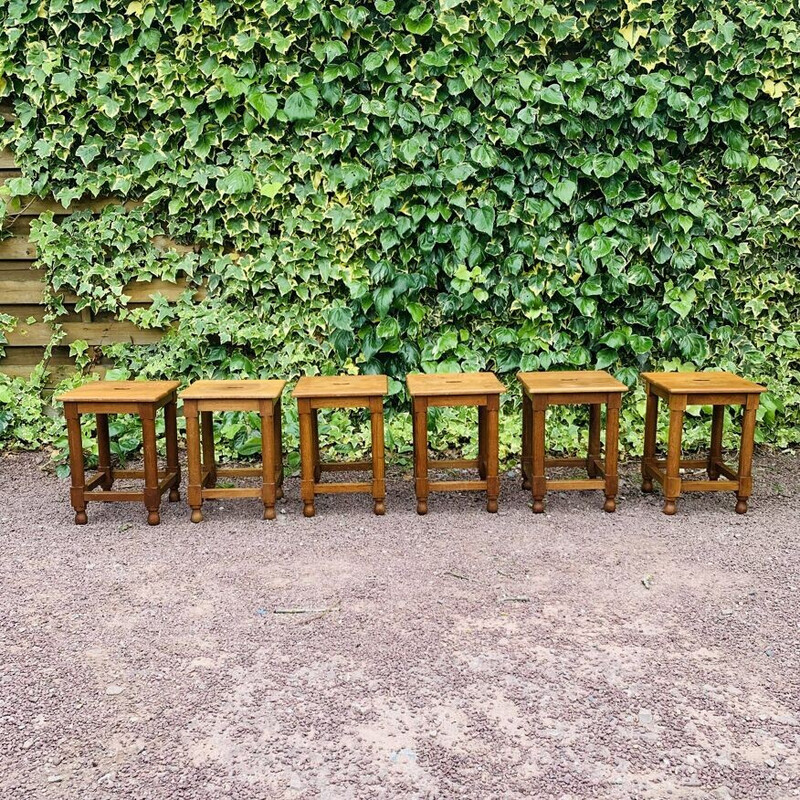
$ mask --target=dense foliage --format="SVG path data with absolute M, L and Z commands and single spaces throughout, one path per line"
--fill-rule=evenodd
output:
M 800 442 L 800 272 L 798 268 L 800 17 L 796 1 L 705 0 L 640 2 L 515 0 L 413 1 L 213 0 L 5 0 L 0 39 L 3 96 L 12 100 L 18 119 L 5 136 L 24 172 L 10 191 L 70 199 L 109 195 L 144 201 L 135 213 L 109 207 L 101 215 L 76 214 L 59 227 L 42 217 L 37 232 L 57 311 L 59 290 L 77 291 L 92 310 L 112 310 L 148 326 L 172 326 L 158 347 L 110 349 L 121 370 L 148 376 L 296 376 L 305 371 L 383 371 L 394 377 L 390 444 L 401 450 L 410 439 L 400 380 L 410 370 L 492 369 L 510 382 L 517 369 L 608 368 L 633 387 L 640 369 L 729 368 L 770 385 L 761 410 L 760 438 L 781 446 Z M 136 275 L 182 276 L 207 286 L 207 297 L 129 311 L 121 287 Z M 638 448 L 641 390 L 625 403 L 623 444 Z M 434 439 L 438 447 L 457 444 L 465 430 L 460 412 L 448 412 Z M 198 254 L 164 255 L 149 243 L 161 233 L 203 246 Z M 249 420 L 236 418 L 224 435 L 244 454 L 253 439 Z M 563 445 L 574 441 L 581 412 L 565 411 L 552 436 Z M 6 436 L 42 438 L 54 431 L 17 431 L 25 421 L 6 408 Z M 511 401 L 503 430 L 503 451 L 517 448 Z M 335 441 L 350 441 L 333 419 Z M 6 386 L 8 399 L 30 390 Z M 687 439 L 699 442 L 701 425 Z

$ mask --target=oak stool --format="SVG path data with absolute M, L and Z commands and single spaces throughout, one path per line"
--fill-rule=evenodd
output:
M 66 392 L 55 399 L 63 402 L 68 432 L 70 470 L 71 474 L 71 504 L 75 511 L 75 524 L 87 524 L 86 504 L 90 501 L 114 502 L 125 501 L 143 501 L 148 511 L 148 525 L 159 525 L 161 495 L 168 490 L 171 503 L 179 500 L 180 471 L 178 460 L 176 413 L 176 391 L 179 385 L 177 381 L 94 381 Z M 108 420 L 108 414 L 137 414 L 141 418 L 144 466 L 144 470 L 118 470 L 111 467 L 111 459 Z M 81 424 L 80 418 L 83 413 L 96 415 L 98 455 L 98 472 L 90 480 L 85 480 Z M 157 411 L 164 407 L 166 450 L 166 470 L 159 470 L 155 427 Z M 144 479 L 144 491 L 111 491 L 115 479 Z M 100 485 L 102 492 L 92 491 Z
M 605 490 L 604 511 L 615 512 L 618 487 L 618 461 L 619 415 L 622 395 L 628 388 L 604 371 L 554 371 L 550 372 L 521 372 L 516 375 L 523 389 L 522 430 L 522 453 L 521 466 L 524 489 L 531 489 L 533 499 L 532 508 L 535 513 L 543 513 L 545 493 L 549 490 Z M 590 405 L 588 454 L 585 458 L 546 458 L 545 431 L 545 419 L 548 406 L 568 404 Z M 565 467 L 585 467 L 589 479 L 561 480 L 547 480 L 546 467 Z M 606 405 L 606 438 L 604 459 L 601 459 L 601 409 Z
M 304 516 L 313 517 L 315 513 L 315 494 L 371 492 L 374 503 L 374 513 L 382 516 L 385 512 L 385 471 L 383 397 L 388 393 L 388 378 L 384 375 L 303 376 L 299 379 L 292 396 L 297 399 L 300 431 L 301 461 L 301 496 Z M 371 416 L 371 461 L 321 463 L 319 449 L 318 410 L 322 408 L 350 408 L 354 407 L 369 408 Z M 372 482 L 341 482 L 319 483 L 322 472 L 359 471 L 372 469 Z
M 653 492 L 653 478 L 662 485 L 664 496 L 663 512 L 668 515 L 675 515 L 677 498 L 684 492 L 733 491 L 737 496 L 736 512 L 743 515 L 747 510 L 747 501 L 752 492 L 752 462 L 757 411 L 761 393 L 768 390 L 764 387 L 728 372 L 676 372 L 672 373 L 642 373 L 647 398 L 644 449 L 642 464 L 642 492 Z M 695 460 L 681 459 L 681 444 L 684 412 L 688 405 L 713 406 L 710 450 L 707 458 Z M 740 405 L 743 409 L 738 472 L 725 465 L 722 459 L 722 441 L 724 418 L 724 408 L 728 405 Z M 669 428 L 666 460 L 656 459 L 657 421 L 659 398 L 665 401 L 669 410 Z M 680 468 L 705 468 L 709 480 L 683 480 L 680 475 Z M 720 475 L 726 476 L 727 480 L 720 480 Z
M 188 501 L 191 508 L 191 521 L 197 523 L 203 520 L 202 506 L 205 499 L 242 498 L 261 498 L 264 506 L 263 519 L 276 519 L 275 504 L 283 495 L 283 463 L 281 409 L 281 395 L 286 383 L 282 380 L 198 380 L 181 393 L 186 421 L 187 451 L 189 480 L 187 491 Z M 262 438 L 262 467 L 218 468 L 215 459 L 212 411 L 255 411 L 260 414 Z M 217 477 L 261 477 L 261 487 L 241 488 L 216 488 Z
M 498 508 L 499 486 L 499 442 L 498 421 L 500 396 L 507 388 L 491 373 L 473 373 L 411 374 L 407 376 L 407 387 L 412 399 L 413 411 L 414 467 L 417 513 L 423 515 L 427 513 L 428 496 L 430 491 L 487 491 L 487 512 L 494 513 Z M 428 407 L 478 406 L 479 455 L 477 459 L 457 459 L 429 462 L 427 430 Z M 436 469 L 478 469 L 479 480 L 429 481 L 428 472 L 430 466 Z

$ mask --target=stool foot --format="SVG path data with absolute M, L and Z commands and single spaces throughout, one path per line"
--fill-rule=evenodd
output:
M 380 516 L 385 515 L 385 500 L 374 500 L 374 514 Z
M 651 493 L 654 491 L 654 487 L 652 479 L 648 478 L 644 478 L 642 482 L 641 489 L 643 493 Z
M 428 507 L 427 500 L 417 500 L 417 513 L 420 515 L 426 515 L 428 511 Z
M 676 512 L 676 499 L 665 499 L 663 510 L 664 515 L 674 515 Z
M 180 495 L 179 491 L 175 486 L 169 491 L 169 502 L 178 502 L 180 499 Z
M 533 513 L 544 513 L 544 503 L 543 499 L 534 498 L 533 500 L 532 507 Z
M 748 507 L 748 502 L 746 498 L 738 498 L 735 510 L 737 514 L 746 514 Z
M 155 526 L 160 524 L 160 515 L 159 511 L 149 511 L 147 521 L 148 525 Z
M 279 499 L 283 499 L 284 495 L 284 493 L 283 488 L 279 486 L 276 490 L 276 499 L 281 500 Z
M 487 501 L 487 512 L 492 513 L 496 513 L 498 510 L 498 500 L 495 498 L 488 498 Z
M 719 471 L 714 467 L 709 467 L 707 470 L 707 475 L 710 481 L 716 481 L 719 479 L 720 475 Z
M 83 525 L 87 524 L 88 520 L 85 510 L 76 512 L 75 517 L 75 525 Z
M 309 518 L 315 516 L 315 507 L 313 502 L 304 502 L 303 515 Z
M 193 509 L 191 513 L 191 523 L 197 523 L 203 521 L 203 516 L 202 512 L 199 508 L 197 509 Z
M 603 508 L 604 511 L 610 513 L 615 512 L 616 508 L 616 502 L 615 498 L 611 497 L 606 497 Z
M 272 520 L 276 519 L 276 512 L 274 506 L 264 506 L 263 519 Z

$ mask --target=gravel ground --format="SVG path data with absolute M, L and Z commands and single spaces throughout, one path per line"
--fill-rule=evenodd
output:
M 796 457 L 759 457 L 750 513 L 737 517 L 732 496 L 694 495 L 681 500 L 676 517 L 662 516 L 660 497 L 640 494 L 635 465 L 626 466 L 618 512 L 605 515 L 599 493 L 551 494 L 546 515 L 534 517 L 516 476 L 504 478 L 499 515 L 487 515 L 478 495 L 432 495 L 428 517 L 417 517 L 409 478 L 396 474 L 389 483 L 386 517 L 376 518 L 365 495 L 320 497 L 315 519 L 303 519 L 296 480 L 288 480 L 277 521 L 263 521 L 257 501 L 207 503 L 205 523 L 192 526 L 186 504 L 163 504 L 161 527 L 148 528 L 142 506 L 90 504 L 88 526 L 73 526 L 66 482 L 40 472 L 38 456 L 6 456 L 0 462 L 0 798 L 471 798 L 787 798 L 800 796 L 800 556 L 800 492 Z

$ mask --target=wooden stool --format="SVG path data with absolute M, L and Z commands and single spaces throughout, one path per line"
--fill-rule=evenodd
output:
M 506 387 L 491 373 L 451 373 L 447 374 L 411 374 L 407 376 L 407 386 L 412 399 L 413 411 L 414 465 L 417 513 L 423 515 L 427 513 L 428 494 L 432 491 L 487 491 L 487 512 L 497 512 L 499 492 L 499 444 L 498 421 L 500 395 L 506 391 Z M 427 423 L 428 407 L 478 406 L 479 457 L 473 460 L 465 459 L 443 460 L 429 463 L 428 454 Z M 439 469 L 460 469 L 477 468 L 480 480 L 429 481 L 428 476 L 429 465 Z
M 175 381 L 95 381 L 69 391 L 55 398 L 63 403 L 68 431 L 70 469 L 71 475 L 71 504 L 75 511 L 75 524 L 87 524 L 86 504 L 89 500 L 106 502 L 129 501 L 143 501 L 148 511 L 148 524 L 159 525 L 161 495 L 169 489 L 169 501 L 179 501 L 180 470 L 178 462 L 176 415 L 176 390 L 179 384 Z M 108 422 L 108 414 L 139 414 L 142 426 L 144 470 L 112 470 Z M 80 415 L 96 414 L 98 454 L 98 473 L 86 482 L 85 478 Z M 159 472 L 158 465 L 155 423 L 157 411 L 164 407 L 167 469 Z M 110 491 L 116 478 L 125 479 L 144 479 L 144 491 Z M 101 486 L 102 492 L 91 491 Z
M 182 392 L 186 422 L 188 468 L 189 480 L 187 492 L 189 504 L 192 508 L 191 521 L 196 523 L 202 521 L 202 503 L 207 499 L 240 498 L 261 498 L 264 506 L 263 519 L 276 519 L 275 504 L 283 495 L 283 466 L 281 408 L 281 395 L 286 382 L 282 380 L 198 380 Z M 262 467 L 218 468 L 215 461 L 212 411 L 257 411 L 261 418 L 262 444 Z M 216 488 L 217 477 L 262 477 L 261 488 Z M 202 464 L 201 459 L 201 439 L 200 420 L 202 420 Z
M 619 414 L 622 394 L 628 388 L 604 371 L 565 371 L 560 372 L 519 372 L 517 378 L 523 387 L 522 440 L 522 462 L 523 488 L 532 490 L 534 513 L 544 512 L 544 497 L 548 490 L 605 490 L 604 511 L 613 512 L 616 508 L 619 425 Z M 588 453 L 586 458 L 568 458 L 546 459 L 545 418 L 548 405 L 578 404 L 589 405 L 590 412 Z M 563 480 L 547 480 L 546 467 L 586 467 L 589 479 Z M 604 461 L 600 457 L 601 409 L 606 404 L 606 440 Z
M 653 492 L 653 478 L 662 485 L 665 498 L 663 512 L 672 516 L 676 511 L 676 502 L 682 491 L 692 492 L 731 491 L 737 494 L 736 512 L 743 515 L 747 510 L 747 501 L 753 490 L 751 473 L 757 410 L 761 393 L 768 390 L 764 387 L 727 372 L 676 372 L 672 373 L 642 373 L 647 397 L 644 449 L 642 464 L 642 491 Z M 681 460 L 681 444 L 684 413 L 687 405 L 713 406 L 710 452 L 705 460 Z M 738 472 L 725 465 L 722 459 L 722 442 L 725 405 L 739 405 L 743 407 L 742 428 Z M 659 398 L 665 399 L 669 410 L 669 429 L 666 461 L 656 459 L 657 418 Z M 679 473 L 681 468 L 706 468 L 709 480 L 682 480 Z M 718 480 L 722 474 L 729 480 Z
M 388 378 L 384 375 L 368 375 L 344 376 L 301 376 L 292 395 L 297 399 L 300 430 L 301 460 L 301 495 L 304 505 L 303 513 L 307 518 L 315 515 L 314 499 L 316 494 L 333 493 L 371 492 L 374 502 L 374 513 L 382 516 L 385 512 L 385 475 L 383 398 L 388 392 Z M 371 409 L 371 461 L 344 463 L 321 463 L 319 451 L 318 408 L 362 407 Z M 351 483 L 319 483 L 322 472 L 332 472 L 350 470 L 356 471 L 372 469 L 372 481 Z

